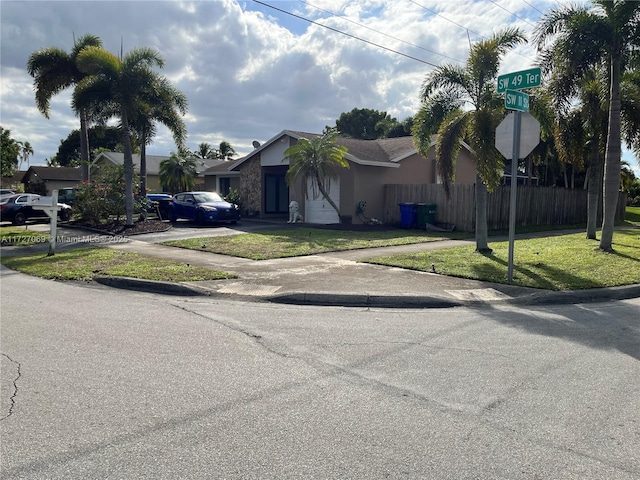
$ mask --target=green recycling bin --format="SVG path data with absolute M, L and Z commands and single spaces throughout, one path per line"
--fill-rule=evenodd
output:
M 426 224 L 436 225 L 436 217 L 437 205 L 435 204 L 427 204 L 425 205 L 426 209 L 425 218 L 426 219 L 425 226 L 426 228 Z
M 417 228 L 422 229 L 426 228 L 427 218 L 427 204 L 423 203 L 416 203 L 416 223 Z
M 435 225 L 436 220 L 436 216 L 437 204 L 416 203 L 416 218 L 417 228 L 421 229 L 425 229 L 428 224 Z

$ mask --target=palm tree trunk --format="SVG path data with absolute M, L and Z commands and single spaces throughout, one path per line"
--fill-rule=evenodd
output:
M 85 110 L 80 111 L 80 121 L 81 125 L 80 134 L 81 167 L 82 180 L 88 182 L 90 179 L 89 145 L 88 134 L 88 129 L 87 114 Z
M 486 186 L 482 181 L 479 175 L 476 173 L 476 182 L 475 186 L 476 198 L 476 222 L 475 226 L 476 234 L 476 251 L 484 254 L 491 253 L 492 249 L 488 245 L 487 205 L 487 199 L 488 195 Z
M 133 169 L 132 148 L 127 115 L 123 111 L 121 115 L 123 132 L 124 158 L 125 195 L 125 201 L 126 223 L 127 226 L 134 226 L 133 217 L 134 204 L 133 197 Z
M 603 220 L 601 238 L 599 248 L 605 251 L 613 251 L 612 244 L 615 219 L 619 193 L 621 162 L 621 115 L 620 94 L 619 90 L 620 84 L 620 57 L 612 58 L 611 69 L 611 78 L 607 146 L 606 145 L 603 199 Z
M 601 164 L 598 146 L 598 139 L 594 138 L 592 141 L 590 159 L 587 180 L 587 206 L 588 210 L 587 215 L 587 238 L 594 240 L 596 239 L 598 204 L 600 197 L 601 181 Z
M 339 209 L 326 190 L 322 182 L 318 176 L 316 176 L 317 186 L 318 184 L 318 189 L 320 192 L 329 203 L 332 207 L 337 213 L 338 214 L 339 222 L 342 223 L 342 217 L 340 213 Z

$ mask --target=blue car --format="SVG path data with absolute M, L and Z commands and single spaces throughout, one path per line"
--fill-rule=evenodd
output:
M 174 195 L 169 205 L 169 218 L 173 223 L 179 219 L 186 219 L 195 221 L 200 224 L 224 222 L 236 223 L 240 218 L 240 211 L 238 205 L 227 202 L 218 194 L 214 192 L 185 192 Z
M 168 194 L 151 193 L 146 195 L 146 208 L 147 212 L 152 213 L 158 213 L 162 219 L 168 218 L 168 214 L 172 197 L 172 196 Z

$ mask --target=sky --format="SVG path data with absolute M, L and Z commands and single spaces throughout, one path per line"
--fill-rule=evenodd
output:
M 520 27 L 530 39 L 537 20 L 551 8 L 560 6 L 557 0 L 322 0 L 286 1 L 282 0 L 134 1 L 23 1 L 1 0 L 0 5 L 1 34 L 0 47 L 0 123 L 17 141 L 28 141 L 34 150 L 29 165 L 44 165 L 57 151 L 59 145 L 80 123 L 70 107 L 71 89 L 52 98 L 49 120 L 35 106 L 33 80 L 25 69 L 30 54 L 42 48 L 57 47 L 70 52 L 75 38 L 88 33 L 101 37 L 104 47 L 115 54 L 138 47 L 155 47 L 167 63 L 161 71 L 189 99 L 189 112 L 184 118 L 188 132 L 187 147 L 193 150 L 203 141 L 217 147 L 221 141 L 228 141 L 241 156 L 251 152 L 253 141 L 264 142 L 284 129 L 321 133 L 325 126 L 334 126 L 340 114 L 359 107 L 384 111 L 401 121 L 418 112 L 420 87 L 427 75 L 437 66 L 448 64 L 463 65 L 471 44 L 507 27 Z M 531 43 L 518 47 L 503 58 L 500 74 L 535 67 L 536 51 Z M 177 149 L 169 132 L 162 126 L 146 153 L 167 156 Z M 623 156 L 640 176 L 639 164 L 627 150 Z

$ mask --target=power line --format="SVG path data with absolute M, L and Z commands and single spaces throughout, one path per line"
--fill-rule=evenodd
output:
M 299 0 L 299 2 L 331 15 L 342 19 L 356 25 L 382 35 L 388 38 L 396 40 L 400 42 L 423 50 L 439 55 L 445 58 L 459 62 L 464 64 L 464 61 L 441 53 L 406 41 L 367 26 L 352 20 L 346 17 L 324 9 L 310 3 L 304 0 Z
M 489 38 L 464 26 L 456 22 L 445 17 L 437 12 L 426 7 L 420 4 L 413 0 L 408 0 L 409 2 L 414 4 L 430 12 L 459 27 L 464 29 L 468 33 L 470 32 L 484 39 L 488 39 Z M 518 52 L 513 51 L 515 54 L 527 59 L 531 60 L 531 58 Z M 513 15 L 517 18 L 520 18 L 511 12 L 496 4 L 498 6 L 509 13 Z M 488 0 L 490 1 L 495 4 L 492 0 Z M 525 22 L 529 23 L 528 21 L 524 20 Z M 529 25 L 536 26 L 531 24 Z
M 520 17 L 514 13 L 508 10 L 504 7 L 500 5 L 495 1 L 493 0 L 489 0 L 489 1 L 503 10 L 510 14 L 516 18 L 525 22 L 534 27 L 535 27 L 535 25 L 525 19 Z
M 409 0 L 409 1 L 417 6 L 422 8 L 432 13 L 437 16 L 438 16 L 451 23 L 466 30 L 468 32 L 470 32 L 480 37 L 487 39 L 488 37 L 485 36 L 479 33 L 469 29 L 466 27 L 456 22 L 445 17 L 437 12 L 426 7 L 418 3 L 413 0 Z
M 258 0 L 253 0 L 254 2 L 294 17 L 328 29 L 346 36 L 391 52 L 405 57 L 437 68 L 438 65 L 429 62 L 398 51 L 353 35 L 334 28 L 309 19 L 268 4 Z
M 522 0 L 524 3 L 538 12 L 542 15 L 544 15 L 544 12 L 543 12 L 533 5 L 527 1 L 526 0 Z

